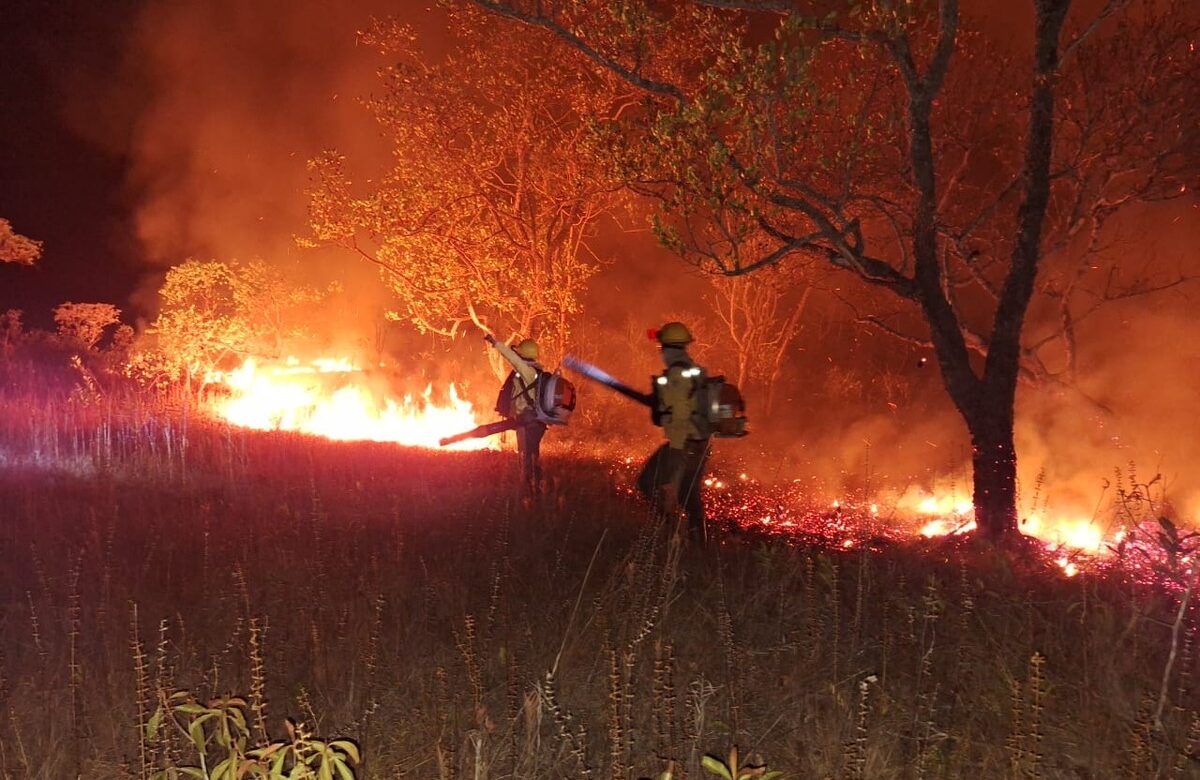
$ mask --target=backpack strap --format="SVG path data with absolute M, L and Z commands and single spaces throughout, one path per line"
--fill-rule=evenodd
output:
M 519 384 L 521 390 L 517 395 L 525 400 L 531 409 L 537 412 L 540 408 L 540 399 L 537 398 L 538 392 L 544 371 L 535 367 L 536 374 L 533 382 L 526 384 L 517 372 L 513 371 L 514 379 L 514 385 Z
M 700 385 L 700 378 L 703 374 L 702 369 L 690 362 L 682 360 L 677 360 L 670 364 L 664 371 L 662 375 L 665 379 L 671 370 L 677 368 L 683 369 L 685 378 L 689 378 L 693 381 L 689 397 L 694 396 Z

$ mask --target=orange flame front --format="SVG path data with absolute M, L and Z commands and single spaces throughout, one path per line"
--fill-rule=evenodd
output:
M 420 396 L 408 395 L 398 399 L 372 391 L 352 361 L 345 359 L 320 359 L 305 363 L 290 357 L 283 366 L 262 367 L 251 358 L 232 371 L 210 373 L 206 380 L 228 389 L 229 395 L 209 402 L 212 414 L 235 425 L 252 429 L 293 431 L 338 440 L 392 442 L 408 446 L 438 448 L 438 439 L 467 430 L 479 424 L 470 402 L 460 397 L 454 384 L 449 385 L 444 404 L 435 402 L 431 385 Z M 463 441 L 445 449 L 466 450 L 494 449 L 498 445 L 490 438 Z

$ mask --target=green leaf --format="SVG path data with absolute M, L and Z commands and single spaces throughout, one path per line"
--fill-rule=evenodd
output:
M 356 780 L 353 772 L 342 760 L 337 760 L 335 764 L 338 774 L 341 780 Z
M 193 715 L 200 715 L 206 713 L 211 713 L 212 711 L 196 703 L 185 703 L 174 706 L 175 711 L 186 714 Z
M 778 780 L 784 776 L 784 772 L 777 770 L 773 770 L 766 772 L 761 776 L 760 780 Z
M 236 760 L 236 756 L 230 756 L 216 765 L 210 774 L 210 780 L 223 780 L 227 777 L 232 780 L 235 776 L 233 772 Z
M 733 780 L 729 769 L 720 759 L 707 755 L 701 759 L 701 765 L 705 770 L 726 780 Z
M 357 744 L 350 740 L 346 739 L 339 739 L 330 743 L 330 747 L 346 754 L 351 760 L 355 764 L 361 763 L 361 753 Z
M 203 725 L 206 720 L 211 717 L 211 714 L 203 716 L 192 721 L 188 726 L 188 734 L 199 753 L 204 753 L 206 749 L 207 737 L 204 732 Z
M 145 732 L 147 739 L 152 740 L 156 738 L 162 722 L 163 714 L 161 706 L 152 714 L 145 726 Z
M 199 780 L 209 780 L 201 768 L 193 767 L 182 767 L 178 769 L 184 776 L 196 778 Z

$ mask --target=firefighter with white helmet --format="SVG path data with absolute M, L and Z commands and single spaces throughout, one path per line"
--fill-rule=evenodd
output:
M 544 371 L 538 360 L 538 344 L 532 339 L 524 339 L 513 348 L 497 340 L 489 333 L 483 337 L 513 367 L 501 390 L 495 410 L 506 418 L 521 421 L 521 425 L 515 429 L 524 483 L 530 492 L 539 492 L 542 484 L 542 470 L 540 460 L 540 444 L 548 426 L 538 418 L 537 409 L 538 378 Z
M 700 390 L 704 385 L 705 371 L 693 361 L 686 348 L 694 339 L 685 324 L 672 321 L 651 334 L 659 343 L 665 370 L 654 378 L 652 416 L 654 423 L 662 427 L 667 440 L 648 460 L 638 480 L 639 489 L 652 500 L 658 500 L 667 512 L 682 507 L 686 512 L 689 531 L 703 538 L 705 515 L 701 492 L 704 470 L 712 432 L 701 409 Z

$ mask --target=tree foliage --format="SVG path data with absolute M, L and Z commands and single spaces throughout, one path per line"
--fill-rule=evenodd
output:
M 109 303 L 80 303 L 66 302 L 56 307 L 53 312 L 53 316 L 59 336 L 89 351 L 95 349 L 107 330 L 120 323 L 120 309 Z
M 945 386 L 973 437 L 977 521 L 992 536 L 1015 531 L 1014 399 L 1019 372 L 1039 357 L 1021 335 L 1044 257 L 1079 249 L 1078 236 L 1098 233 L 1125 204 L 1182 195 L 1198 173 L 1193 149 L 1200 117 L 1200 61 L 1194 46 L 1198 25 L 1192 3 L 1110 0 L 1097 14 L 1070 13 L 1071 0 L 1032 0 L 1034 23 L 1025 51 L 1010 51 L 964 24 L 957 1 L 844 0 L 818 15 L 792 0 L 700 0 L 666 5 L 638 0 L 591 2 L 572 0 L 471 0 L 475 5 L 550 33 L 605 71 L 641 90 L 642 101 L 611 124 L 609 148 L 625 179 L 663 205 L 656 227 L 662 241 L 690 261 L 725 274 L 741 275 L 802 255 L 854 276 L 862 285 L 856 297 L 871 313 L 866 318 L 886 328 L 879 294 L 917 315 L 938 358 Z M 1070 302 L 1079 288 L 1064 282 L 1042 288 Z M 1076 250 L 1065 279 L 1089 277 Z
M 322 292 L 289 280 L 280 270 L 261 261 L 237 262 L 190 260 L 169 270 L 159 291 L 161 310 L 148 332 L 156 340 L 134 362 L 172 376 L 202 376 L 229 357 L 259 357 L 280 358 L 290 339 L 303 333 L 311 312 L 306 310 L 321 299 Z
M 15 232 L 8 220 L 0 218 L 0 263 L 13 263 L 27 265 L 32 265 L 40 258 L 42 251 L 42 243 L 19 234 Z
M 469 8 L 451 11 L 449 48 L 443 57 L 427 56 L 411 30 L 396 23 L 378 23 L 364 38 L 394 63 L 381 72 L 382 90 L 366 103 L 393 149 L 391 168 L 359 184 L 351 180 L 347 158 L 333 151 L 312 161 L 311 219 L 315 242 L 340 245 L 378 266 L 397 303 L 393 315 L 423 331 L 452 336 L 471 320 L 503 337 L 534 336 L 560 346 L 579 307 L 579 297 L 598 266 L 587 242 L 615 196 L 596 174 L 595 158 L 588 152 L 588 118 L 605 107 L 605 80 L 549 48 L 529 31 L 511 29 Z

